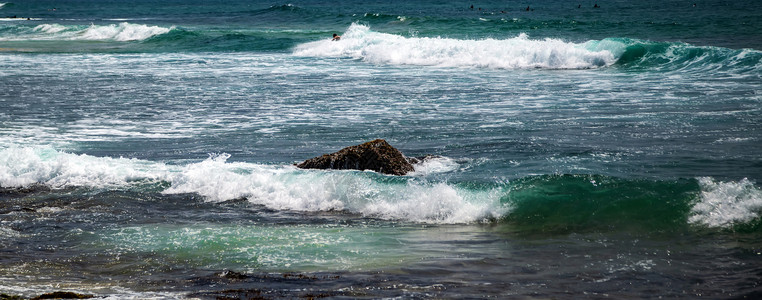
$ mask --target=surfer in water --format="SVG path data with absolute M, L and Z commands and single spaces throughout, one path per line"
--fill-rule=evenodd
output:
M 333 36 L 332 42 L 333 41 L 338 41 L 342 38 L 340 36 L 334 33 Z

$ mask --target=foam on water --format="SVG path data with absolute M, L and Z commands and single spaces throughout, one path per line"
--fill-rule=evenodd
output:
M 274 166 L 237 162 L 226 162 L 231 155 L 225 154 L 214 155 L 203 161 L 182 166 L 176 166 L 134 159 L 97 157 L 59 152 L 51 148 L 17 147 L 0 150 L 0 187 L 20 187 L 41 184 L 55 188 L 84 186 L 98 188 L 122 188 L 149 182 L 168 182 L 172 185 L 163 192 L 168 194 L 195 193 L 203 196 L 207 201 L 216 202 L 245 198 L 254 203 L 281 210 L 314 211 L 341 210 L 381 218 L 436 223 L 466 223 L 488 218 L 496 218 L 508 211 L 500 203 L 500 189 L 475 191 L 444 183 L 429 182 L 419 177 L 390 177 L 372 172 L 299 170 L 292 166 Z M 427 170 L 428 174 L 437 172 L 432 168 Z
M 35 31 L 51 34 L 59 33 L 68 29 L 67 27 L 59 24 L 42 24 L 35 27 L 34 30 Z
M 167 28 L 163 27 L 123 22 L 118 24 L 102 25 L 98 25 L 92 24 L 88 26 L 74 25 L 46 24 L 40 24 L 28 31 L 4 37 L 0 37 L 0 40 L 9 41 L 36 40 L 80 40 L 103 41 L 118 41 L 120 42 L 145 40 L 152 37 L 170 32 L 174 27 Z
M 584 44 L 569 43 L 557 39 L 531 40 L 525 33 L 513 38 L 501 39 L 463 40 L 444 38 L 412 37 L 408 38 L 398 35 L 374 32 L 366 25 L 352 24 L 342 36 L 340 41 L 321 40 L 298 45 L 292 53 L 297 56 L 320 57 L 349 57 L 376 64 L 413 65 L 448 67 L 466 67 L 508 69 L 543 68 L 550 69 L 581 69 L 596 68 L 610 65 L 616 62 L 616 56 L 606 49 L 591 50 Z
M 134 24 L 124 22 L 117 25 L 100 26 L 92 25 L 88 28 L 80 33 L 81 39 L 92 40 L 108 40 L 123 41 L 144 40 L 153 36 L 167 33 L 174 28 L 166 28 L 157 26 L 153 26 Z
M 460 166 L 457 162 L 451 158 L 438 156 L 439 157 L 432 157 L 424 159 L 419 163 L 414 164 L 414 172 L 409 173 L 408 175 L 417 176 L 425 176 L 430 174 L 450 172 L 455 170 Z
M 83 154 L 79 155 L 61 152 L 48 147 L 12 147 L 0 151 L 0 187 L 22 187 L 37 184 L 43 184 L 54 188 L 75 187 L 81 186 L 90 187 L 114 187 L 123 186 L 131 182 L 150 180 L 158 180 L 165 177 L 166 165 L 132 159 L 120 158 L 96 157 Z
M 0 290 L 7 294 L 24 296 L 30 298 L 39 296 L 46 293 L 61 292 L 71 292 L 86 295 L 93 295 L 97 298 L 101 299 L 122 300 L 157 300 L 180 299 L 188 299 L 187 292 L 163 292 L 137 291 L 119 286 L 109 282 L 91 283 L 67 282 L 59 282 L 55 287 L 51 286 L 49 282 L 38 282 L 36 283 L 24 282 L 24 284 L 14 284 L 14 278 L 6 278 L 0 277 Z
M 705 177 L 699 179 L 702 189 L 699 201 L 693 207 L 690 222 L 703 225 L 710 227 L 729 227 L 735 224 L 744 223 L 751 221 L 760 217 L 759 213 L 762 212 L 762 190 L 754 186 L 752 182 L 746 179 L 736 182 L 727 182 L 717 181 L 711 178 Z
M 317 211 L 342 211 L 377 218 L 427 223 L 455 224 L 496 220 L 543 204 L 547 191 L 543 188 L 521 190 L 521 181 L 487 185 L 461 184 L 432 179 L 427 175 L 451 172 L 460 168 L 460 164 L 449 158 L 436 158 L 417 165 L 412 176 L 389 176 L 367 171 L 340 171 L 302 170 L 290 165 L 266 165 L 241 162 L 228 162 L 229 154 L 217 154 L 199 162 L 175 164 L 123 158 L 98 157 L 61 152 L 49 147 L 11 147 L 0 150 L 0 187 L 23 187 L 41 184 L 52 188 L 77 187 L 124 189 L 163 182 L 170 184 L 162 193 L 171 194 L 191 193 L 200 195 L 210 202 L 221 202 L 240 198 L 276 210 Z M 762 209 L 762 191 L 747 179 L 735 182 L 720 182 L 710 178 L 698 178 L 697 199 L 692 203 L 688 223 L 716 228 L 726 228 L 759 220 Z M 572 199 L 587 199 L 593 191 L 569 189 L 567 181 L 577 177 L 571 176 L 539 177 L 540 182 L 551 180 L 548 184 L 564 188 Z M 612 194 L 636 192 L 651 186 L 642 184 L 631 191 L 614 184 L 596 193 Z M 573 201 L 566 199 L 565 205 L 588 205 L 586 201 Z M 639 185 L 638 180 L 627 181 L 629 185 Z M 635 194 L 628 197 L 640 198 L 648 195 Z M 670 191 L 664 191 L 659 197 L 669 196 Z M 552 197 L 546 205 L 560 200 Z M 526 203 L 514 199 L 534 199 Z M 537 208 L 543 211 L 550 208 Z
M 164 193 L 198 193 L 210 201 L 222 201 L 240 198 L 245 198 L 254 203 L 281 210 L 316 211 L 341 210 L 376 217 L 391 219 L 401 219 L 418 222 L 447 223 L 465 223 L 498 217 L 506 212 L 499 201 L 500 195 L 499 190 L 472 191 L 444 183 L 434 183 L 407 177 L 395 178 L 370 172 L 298 170 L 290 166 L 278 167 L 226 162 L 230 155 L 218 155 L 204 161 L 186 166 L 183 171 L 171 177 L 172 186 Z

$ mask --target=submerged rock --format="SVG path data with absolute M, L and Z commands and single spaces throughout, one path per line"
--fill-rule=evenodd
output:
M 34 298 L 32 298 L 32 300 L 43 299 L 85 299 L 94 298 L 94 296 L 93 295 L 81 294 L 70 292 L 65 292 L 57 291 L 59 292 L 47 293 Z
M 385 174 L 396 175 L 404 175 L 415 170 L 400 151 L 390 145 L 384 139 L 376 139 L 376 140 L 353 146 L 342 149 L 335 153 L 327 154 L 307 160 L 297 165 L 298 168 L 307 169 L 339 169 L 370 170 Z

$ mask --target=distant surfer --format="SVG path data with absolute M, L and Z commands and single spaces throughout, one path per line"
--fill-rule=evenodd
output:
M 340 36 L 334 33 L 333 36 L 332 42 L 333 41 L 338 41 L 342 38 Z
M 600 8 L 600 6 L 596 3 L 595 3 L 593 8 Z

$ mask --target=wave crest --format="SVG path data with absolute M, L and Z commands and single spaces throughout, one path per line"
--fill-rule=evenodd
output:
M 167 28 L 156 26 L 151 26 L 139 24 L 132 24 L 124 22 L 117 25 L 114 24 L 105 26 L 92 25 L 83 31 L 79 32 L 80 39 L 91 40 L 104 40 L 127 41 L 144 40 L 154 36 L 167 33 L 175 27 Z
M 572 232 L 620 229 L 650 232 L 668 231 L 692 226 L 731 229 L 759 223 L 762 210 L 762 190 L 749 180 L 722 182 L 709 178 L 674 180 L 623 179 L 601 175 L 549 175 L 529 176 L 506 182 L 485 183 L 467 182 L 450 182 L 426 174 L 457 170 L 459 163 L 447 158 L 431 159 L 420 165 L 413 176 L 388 176 L 372 172 L 344 171 L 301 170 L 289 165 L 277 166 L 228 161 L 229 154 L 212 155 L 203 161 L 183 164 L 168 164 L 135 159 L 99 157 L 66 153 L 47 147 L 12 147 L 0 150 L 0 189 L 41 185 L 54 188 L 79 187 L 106 189 L 151 191 L 169 194 L 198 194 L 211 203 L 243 198 L 252 203 L 278 210 L 314 211 L 342 211 L 369 217 L 427 223 L 451 224 L 455 223 L 498 222 L 518 232 Z
M 760 218 L 760 212 L 762 212 L 762 190 L 758 189 L 752 182 L 747 179 L 743 179 L 737 182 L 726 182 L 716 181 L 711 178 L 706 177 L 698 179 L 702 189 L 699 202 L 694 205 L 692 209 L 692 215 L 689 220 L 695 224 L 701 224 L 710 227 L 721 227 L 725 228 L 740 224 L 751 222 Z
M 498 218 L 504 212 L 500 210 L 498 190 L 475 191 L 444 183 L 434 183 L 409 177 L 392 177 L 371 172 L 298 170 L 292 167 L 281 168 L 243 163 L 228 163 L 229 154 L 213 156 L 202 162 L 189 165 L 170 179 L 172 186 L 164 193 L 197 193 L 214 202 L 244 198 L 253 203 L 263 205 L 272 209 L 306 211 L 323 211 L 338 210 L 386 219 L 400 219 L 417 222 L 434 223 L 463 223 L 474 222 L 486 217 Z
M 79 40 L 104 41 L 117 41 L 121 42 L 132 41 L 141 41 L 159 35 L 165 34 L 176 28 L 171 26 L 170 28 L 123 22 L 124 23 L 105 25 L 98 25 L 92 24 L 85 27 L 78 25 L 42 24 L 36 26 L 29 32 L 6 38 L 4 40 Z
M 462 40 L 446 38 L 425 38 L 412 37 L 408 38 L 398 35 L 374 32 L 364 25 L 352 24 L 343 35 L 341 41 L 335 42 L 324 40 L 301 44 L 296 47 L 293 54 L 297 56 L 326 57 L 349 57 L 377 64 L 437 66 L 442 67 L 468 67 L 506 69 L 542 68 L 547 69 L 581 69 L 596 68 L 610 65 L 616 62 L 615 56 L 609 50 L 589 50 L 582 44 L 569 43 L 556 39 L 530 40 L 526 34 L 522 34 L 515 38 L 505 39 Z

